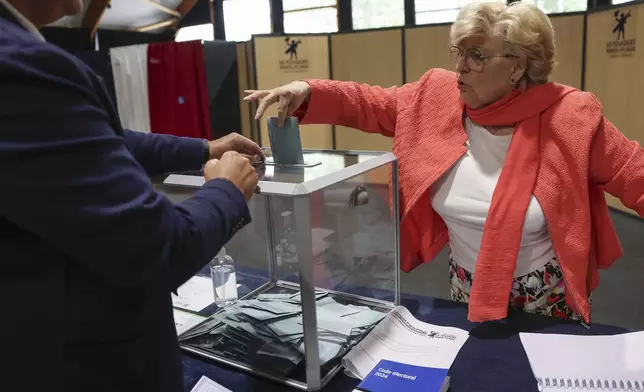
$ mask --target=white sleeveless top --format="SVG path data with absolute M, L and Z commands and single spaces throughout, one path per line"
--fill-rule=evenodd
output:
M 484 128 L 465 119 L 465 129 L 469 139 L 467 143 L 468 151 L 458 162 L 435 183 L 430 190 L 432 206 L 445 222 L 448 229 L 452 257 L 456 263 L 469 272 L 474 272 L 478 253 L 482 240 L 483 230 L 495 188 L 513 135 L 495 136 Z M 546 224 L 545 216 L 537 200 L 532 196 L 525 220 L 520 251 L 518 256 L 515 277 L 525 275 L 542 267 L 555 256 L 554 250 Z

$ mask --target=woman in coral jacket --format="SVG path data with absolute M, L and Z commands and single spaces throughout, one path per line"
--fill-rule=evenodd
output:
M 322 80 L 299 81 L 268 91 L 249 91 L 246 100 L 260 100 L 257 117 L 261 117 L 268 106 L 277 103 L 280 118 L 295 114 L 302 124 L 336 124 L 393 137 L 393 151 L 399 160 L 402 270 L 408 271 L 433 258 L 449 244 L 452 299 L 469 303 L 469 320 L 479 322 L 506 318 L 509 306 L 518 310 L 590 322 L 590 295 L 598 283 L 598 268 L 608 268 L 622 253 L 605 201 L 604 190 L 617 197 L 627 206 L 644 215 L 644 151 L 638 143 L 628 140 L 603 116 L 600 102 L 590 93 L 547 81 L 555 63 L 554 31 L 548 17 L 537 8 L 528 4 L 472 3 L 461 10 L 451 29 L 451 52 L 456 64 L 456 73 L 432 68 L 418 81 L 398 87 L 383 88 L 350 82 Z

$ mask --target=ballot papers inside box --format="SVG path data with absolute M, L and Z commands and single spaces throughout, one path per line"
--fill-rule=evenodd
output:
M 397 190 L 397 161 L 392 153 L 349 152 L 304 150 L 304 162 L 320 162 L 308 168 L 269 164 L 261 168 L 259 191 L 249 202 L 252 222 L 237 233 L 225 246 L 227 253 L 235 259 L 237 279 L 250 289 L 235 303 L 223 309 L 214 309 L 203 322 L 179 335 L 182 349 L 216 364 L 223 363 L 302 390 L 319 390 L 340 370 L 343 356 L 372 330 L 399 302 L 398 217 L 392 211 L 398 211 L 397 191 L 390 193 L 390 181 Z M 195 189 L 203 183 L 197 178 L 175 174 L 166 179 L 164 186 L 182 187 L 178 193 L 185 194 L 185 189 Z

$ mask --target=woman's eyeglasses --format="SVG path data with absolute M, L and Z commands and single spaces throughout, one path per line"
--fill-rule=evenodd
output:
M 450 49 L 450 56 L 456 65 L 462 56 L 465 56 L 467 66 L 471 69 L 477 71 L 482 69 L 487 59 L 497 57 L 514 58 L 518 58 L 519 56 L 513 54 L 493 55 L 487 56 L 482 54 L 478 49 L 472 48 L 468 49 L 463 52 L 457 46 L 452 46 Z

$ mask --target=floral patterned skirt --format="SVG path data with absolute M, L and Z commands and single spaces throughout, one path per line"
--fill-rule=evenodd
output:
M 562 271 L 555 257 L 545 265 L 545 266 L 526 275 L 514 278 L 513 285 L 510 295 L 510 306 L 515 309 L 521 311 L 575 320 L 579 320 L 579 316 L 572 311 L 565 303 L 565 285 Z M 451 285 L 451 300 L 468 303 L 474 274 L 460 267 L 451 257 L 449 265 Z

